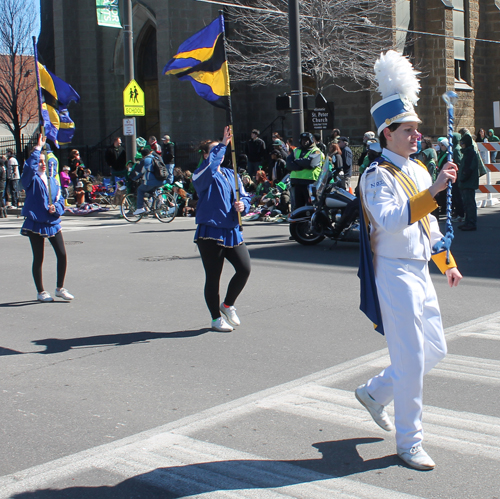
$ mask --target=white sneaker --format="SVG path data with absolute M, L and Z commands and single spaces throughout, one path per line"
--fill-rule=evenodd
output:
M 233 327 L 226 322 L 224 318 L 222 316 L 217 319 L 211 321 L 211 329 L 216 331 L 223 332 L 228 332 L 233 331 Z
M 408 451 L 404 451 L 397 448 L 397 453 L 400 458 L 407 464 L 411 467 L 420 470 L 430 470 L 435 467 L 435 463 L 430 457 L 423 449 L 421 445 L 416 445 Z
M 65 288 L 60 288 L 58 291 L 56 288 L 55 292 L 55 296 L 69 301 L 74 299 L 74 296 L 69 293 Z
M 226 308 L 222 302 L 219 308 L 221 312 L 232 326 L 238 326 L 241 324 L 239 319 L 236 313 L 236 308 L 233 306 Z
M 139 215 L 146 212 L 147 211 L 143 208 L 139 208 L 134 211 L 133 215 Z
M 53 302 L 54 300 L 47 291 L 43 291 L 37 294 L 37 300 L 43 302 Z
M 380 427 L 386 431 L 392 431 L 394 428 L 394 426 L 390 420 L 388 415 L 383 406 L 371 398 L 367 391 L 366 385 L 363 384 L 356 389 L 355 392 L 356 399 L 366 408 L 374 420 Z

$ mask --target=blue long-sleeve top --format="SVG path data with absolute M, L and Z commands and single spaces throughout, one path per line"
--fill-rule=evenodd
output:
M 205 239 L 216 239 L 222 246 L 231 247 L 241 244 L 243 240 L 238 227 L 238 215 L 234 205 L 236 195 L 234 170 L 225 168 L 218 169 L 225 155 L 226 146 L 221 143 L 213 147 L 207 159 L 203 161 L 193 174 L 192 181 L 199 197 L 196 212 L 196 220 L 198 227 L 195 236 L 195 242 L 198 238 Z M 238 176 L 238 182 L 241 202 L 243 202 L 245 207 L 242 215 L 246 214 L 250 207 L 250 197 L 246 192 Z
M 22 215 L 26 218 L 20 233 L 26 234 L 27 231 L 31 232 L 35 232 L 45 237 L 51 237 L 61 230 L 61 215 L 65 212 L 64 200 L 60 194 L 60 187 L 54 177 L 47 177 L 47 182 L 50 182 L 51 190 L 51 198 L 49 201 L 49 195 L 48 188 L 38 171 L 39 160 L 41 152 L 37 147 L 35 149 L 24 165 L 21 181 L 26 194 Z M 50 203 L 54 205 L 57 210 L 52 214 L 48 212 Z

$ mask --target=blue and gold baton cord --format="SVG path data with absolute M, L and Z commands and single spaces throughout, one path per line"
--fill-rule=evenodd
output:
M 434 245 L 433 250 L 436 253 L 446 249 L 446 263 L 449 264 L 450 260 L 449 256 L 451 244 L 454 237 L 454 233 L 451 220 L 452 212 L 452 182 L 450 179 L 448 182 L 446 194 L 446 232 L 442 239 Z M 454 104 L 458 98 L 458 95 L 454 92 L 450 91 L 443 94 L 443 100 L 447 103 L 448 119 L 448 143 L 449 141 L 447 157 L 448 162 L 453 162 L 453 135 L 454 113 Z

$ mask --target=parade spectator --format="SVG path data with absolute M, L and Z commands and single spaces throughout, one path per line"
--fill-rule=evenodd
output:
M 328 148 L 328 156 L 330 160 L 333 169 L 339 172 L 343 172 L 343 167 L 342 152 L 338 144 L 334 142 L 330 142 Z
M 253 179 L 257 171 L 262 164 L 266 153 L 266 145 L 264 141 L 260 138 L 260 131 L 257 129 L 253 129 L 251 133 L 251 137 L 246 144 L 246 154 L 248 158 L 248 165 L 247 172 Z
M 376 137 L 375 133 L 372 131 L 366 131 L 363 137 L 363 147 L 362 152 L 358 160 L 359 165 L 363 164 L 364 158 L 366 157 L 367 153 L 367 145 L 368 141 L 374 140 Z
M 476 137 L 475 139 L 476 143 L 484 142 L 486 138 L 486 133 L 484 129 L 483 128 L 479 128 L 476 133 Z
M 494 134 L 494 129 L 489 129 L 487 133 L 487 137 L 488 142 L 497 143 L 499 142 L 499 137 Z M 490 154 L 490 158 L 492 163 L 495 163 L 496 161 L 497 152 L 491 152 Z
M 289 154 L 297 147 L 293 145 L 293 138 L 288 138 L 286 142 L 286 147 L 288 154 Z
M 248 158 L 246 154 L 240 154 L 237 159 L 237 168 L 238 174 L 242 174 L 247 173 L 248 165 Z
M 458 166 L 457 181 L 452 184 L 452 205 L 453 215 L 452 222 L 464 222 L 465 216 L 463 202 L 458 179 L 460 175 L 460 168 L 463 156 L 460 144 L 461 135 L 455 131 L 452 135 L 453 155 L 453 162 Z
M 55 178 L 47 176 L 46 171 L 45 156 L 41 151 L 47 139 L 40 134 L 38 138 L 38 142 L 24 166 L 21 182 L 26 192 L 26 197 L 22 213 L 25 218 L 21 231 L 22 235 L 29 237 L 32 249 L 33 257 L 32 272 L 37 292 L 37 300 L 44 302 L 54 301 L 51 295 L 44 289 L 42 277 L 42 265 L 44 257 L 44 250 L 45 238 L 48 238 L 55 252 L 57 261 L 57 285 L 54 295 L 68 301 L 74 298 L 63 286 L 67 267 L 67 258 L 61 226 L 61 216 L 64 212 L 64 201 L 61 195 L 59 186 Z
M 280 182 L 287 173 L 286 170 L 286 163 L 284 157 L 281 152 L 277 150 L 273 150 L 270 155 L 271 157 L 271 163 L 270 167 L 271 173 L 271 180 L 273 185 L 276 185 L 276 183 Z
M 378 81 L 391 81 L 397 73 L 402 88 L 389 88 L 372 110 L 383 149 L 381 158 L 366 170 L 360 181 L 360 194 L 364 211 L 370 224 L 370 237 L 361 234 L 361 257 L 360 276 L 370 276 L 366 266 L 373 263 L 376 295 L 365 285 L 367 281 L 362 278 L 362 292 L 367 300 L 377 300 L 380 311 L 376 327 L 383 330 L 388 347 L 391 364 L 355 390 L 356 398 L 368 411 L 376 423 L 386 431 L 391 431 L 394 427 L 384 407 L 394 400 L 397 455 L 411 467 L 420 470 L 432 470 L 436 465 L 422 447 L 423 436 L 422 421 L 424 375 L 446 355 L 446 343 L 436 294 L 429 274 L 428 261 L 431 257 L 446 275 L 449 286 L 457 286 L 462 277 L 451 254 L 449 264 L 446 263 L 446 250 L 433 255 L 433 245 L 442 239 L 436 219 L 428 214 L 436 208 L 435 195 L 446 188 L 449 180 L 454 181 L 456 177 L 455 164 L 446 163 L 434 184 L 425 168 L 409 158 L 417 149 L 417 127 L 421 122 L 411 104 L 416 92 L 409 96 L 404 95 L 405 89 L 415 89 L 418 85 L 413 68 L 407 59 L 394 51 L 388 51 L 376 63 Z
M 282 141 L 275 139 L 272 144 L 272 149 L 271 147 L 270 153 L 270 155 L 272 151 L 278 151 L 280 155 L 282 158 L 286 158 L 288 154 L 287 150 L 283 145 Z
M 334 128 L 336 129 L 333 129 L 328 142 L 331 143 L 331 142 L 336 143 L 338 143 L 338 140 L 341 134 L 340 130 L 338 128 Z
M 345 188 L 348 191 L 350 187 L 350 180 L 352 176 L 353 156 L 352 151 L 349 146 L 349 138 L 344 136 L 338 138 L 338 146 L 340 147 L 342 154 L 343 168 Z
M 84 186 L 82 181 L 77 181 L 76 185 L 73 192 L 74 194 L 75 200 L 75 204 L 77 208 L 81 207 L 85 202 L 85 193 Z
M 84 171 L 83 176 L 81 179 L 81 183 L 83 184 L 83 188 L 85 193 L 85 202 L 87 203 L 91 203 L 92 199 L 91 195 L 94 189 L 93 179 L 91 174 L 91 170 L 88 168 L 84 168 Z
M 159 145 L 155 136 L 150 136 L 148 139 L 148 143 L 151 148 L 152 151 L 157 154 L 161 156 L 162 154 L 162 149 L 160 145 L 160 143 Z
M 323 164 L 324 158 L 320 150 L 316 145 L 312 134 L 305 132 L 300 135 L 300 147 L 295 149 L 286 159 L 286 167 L 290 174 L 291 193 L 292 211 L 300 207 L 307 205 L 309 198 L 308 185 L 315 182 L 318 178 Z
M 63 198 L 65 201 L 65 206 L 69 206 L 68 197 L 69 199 L 69 192 L 68 188 L 71 182 L 71 177 L 70 179 L 69 172 L 70 168 L 68 166 L 64 166 L 61 172 L 60 172 L 61 194 Z
M 271 187 L 271 184 L 267 178 L 266 173 L 262 170 L 258 170 L 256 174 L 256 188 L 255 195 L 251 198 L 251 203 L 253 206 L 257 206 L 261 203 L 262 199 L 269 191 Z
M 5 159 L 4 156 L 0 157 L 0 218 L 7 218 L 7 212 L 5 204 L 5 189 L 7 177 L 7 171 L 5 167 Z
M 84 170 L 84 166 L 81 160 L 79 151 L 75 149 L 70 151 L 68 159 L 69 167 L 69 174 L 74 187 L 76 187 L 77 182 L 83 178 Z
M 462 137 L 460 141 L 463 151 L 463 155 L 462 162 L 459 168 L 458 180 L 463 203 L 465 218 L 465 223 L 458 226 L 462 231 L 473 231 L 477 230 L 477 208 L 475 198 L 475 192 L 479 185 L 479 163 L 480 159 L 479 154 L 476 150 L 474 142 L 470 134 L 466 133 Z
M 359 173 L 358 184 L 355 191 L 358 190 L 359 185 L 359 181 L 361 176 L 369 165 L 377 158 L 380 156 L 382 150 L 379 142 L 377 139 L 367 140 L 367 153 L 362 163 L 359 167 Z
M 234 326 L 241 325 L 234 304 L 247 282 L 251 269 L 250 257 L 239 228 L 238 213 L 245 214 L 250 206 L 250 199 L 240 182 L 241 201 L 236 201 L 234 170 L 221 167 L 227 147 L 232 138 L 230 127 L 225 127 L 222 142 L 206 141 L 200 145 L 202 160 L 193 175 L 193 182 L 199 197 L 196 215 L 197 227 L 194 240 L 199 249 L 205 272 L 205 285 L 204 292 L 206 303 L 212 317 L 211 328 L 217 331 L 226 332 L 232 331 Z M 219 285 L 225 258 L 233 265 L 235 272 L 229 283 L 224 301 L 220 305 Z
M 284 149 L 286 149 L 286 145 L 280 134 L 276 131 L 272 133 L 272 137 L 273 145 L 275 142 L 279 142 L 279 145 Z
M 252 196 L 256 191 L 256 186 L 255 184 L 249 175 L 246 174 L 242 176 L 242 182 L 246 192 L 250 195 Z
M 314 133 L 313 135 L 316 145 L 325 156 L 326 156 L 327 149 L 326 145 L 322 142 L 321 135 L 320 133 Z
M 432 159 L 436 165 L 437 163 L 437 152 L 434 147 L 432 141 L 431 137 L 426 136 L 421 138 L 421 151 L 420 156 L 417 158 L 424 163 Z M 426 149 L 428 151 L 425 153 Z
M 197 199 L 197 195 L 192 180 L 192 173 L 189 169 L 184 172 L 184 177 L 182 181 L 183 187 L 186 192 L 191 195 L 196 199 Z
M 184 173 L 180 167 L 175 167 L 173 173 L 173 182 L 177 182 L 178 181 L 183 182 L 184 178 Z
M 144 200 L 145 194 L 153 191 L 160 186 L 164 185 L 165 181 L 157 179 L 154 174 L 153 159 L 153 153 L 150 146 L 146 146 L 140 150 L 143 157 L 138 168 L 139 172 L 135 180 L 142 178 L 143 182 L 139 186 L 137 190 L 137 208 L 134 212 L 134 215 L 138 215 L 143 213 L 147 210 L 144 207 Z
M 171 141 L 170 136 L 165 134 L 162 139 L 163 144 L 162 149 L 162 159 L 166 167 L 168 172 L 167 183 L 172 184 L 174 180 L 173 172 L 175 167 L 175 143 Z
M 126 177 L 127 172 L 126 167 L 127 162 L 125 149 L 122 145 L 121 137 L 117 136 L 114 139 L 112 144 L 106 149 L 105 154 L 105 160 L 110 169 L 111 176 L 111 180 L 112 184 L 115 184 L 117 175 L 119 177 Z
M 14 207 L 18 207 L 18 202 L 19 180 L 20 178 L 18 161 L 17 160 L 12 149 L 7 149 L 6 153 L 7 157 L 6 171 L 7 179 L 6 187 L 5 191 L 7 195 L 10 200 L 10 206 Z

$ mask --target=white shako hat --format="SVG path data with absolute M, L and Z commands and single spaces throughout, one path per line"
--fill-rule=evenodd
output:
M 371 108 L 371 113 L 377 127 L 378 136 L 387 127 L 394 123 L 415 122 L 422 123 L 414 108 L 418 100 L 418 94 L 420 90 L 420 84 L 417 76 L 420 72 L 416 72 L 408 59 L 395 51 L 391 50 L 381 54 L 374 66 L 375 74 L 378 84 L 377 90 L 383 98 Z

